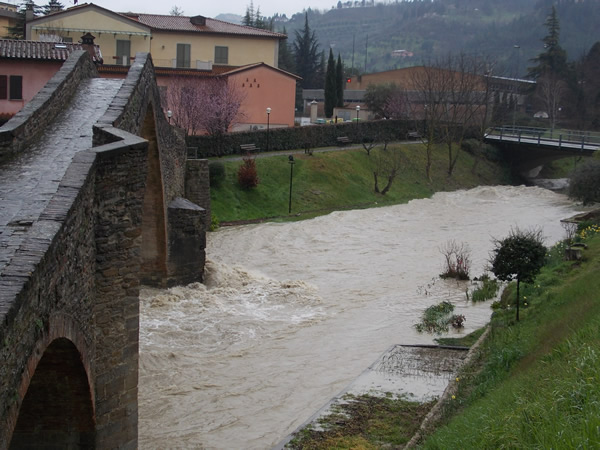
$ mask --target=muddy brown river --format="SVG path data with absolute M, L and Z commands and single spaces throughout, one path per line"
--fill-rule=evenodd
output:
M 404 205 L 335 213 L 302 222 L 280 224 L 272 223 L 225 228 L 208 235 L 206 283 L 164 290 L 145 289 L 142 294 L 140 334 L 139 443 L 142 449 L 187 448 L 228 449 L 268 449 L 281 440 L 360 374 L 392 344 L 432 344 L 434 336 L 418 333 L 413 327 L 426 307 L 447 299 L 456 305 L 455 313 L 466 315 L 464 334 L 484 325 L 490 316 L 489 302 L 474 305 L 465 299 L 465 284 L 438 279 L 444 258 L 438 249 L 450 239 L 467 243 L 471 250 L 473 277 L 483 273 L 492 247 L 492 237 L 502 238 L 514 227 L 542 226 L 547 245 L 565 237 L 559 221 L 582 210 L 564 196 L 536 187 L 482 187 L 471 190 L 436 194 L 432 199 L 416 200 Z

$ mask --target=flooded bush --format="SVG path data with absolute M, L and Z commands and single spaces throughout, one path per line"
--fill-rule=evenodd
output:
M 415 327 L 418 332 L 440 333 L 448 331 L 449 325 L 453 321 L 454 317 L 450 315 L 454 309 L 454 305 L 448 301 L 444 301 L 438 304 L 428 307 L 423 313 L 421 322 L 416 324 Z
M 487 300 L 494 298 L 497 294 L 499 289 L 499 284 L 497 280 L 490 278 L 489 274 L 485 274 L 480 277 L 479 282 L 480 283 L 477 289 L 472 292 L 470 297 L 473 302 L 479 302 Z
M 438 249 L 444 257 L 444 271 L 439 276 L 443 278 L 453 278 L 461 280 L 468 280 L 470 271 L 471 261 L 470 250 L 467 244 L 463 243 L 458 243 L 454 240 L 450 240 Z

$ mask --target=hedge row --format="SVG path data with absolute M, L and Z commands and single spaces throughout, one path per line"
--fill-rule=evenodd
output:
M 373 139 L 406 140 L 409 131 L 415 130 L 415 122 L 404 120 L 378 120 L 353 123 L 330 124 L 314 125 L 290 128 L 278 128 L 269 130 L 267 147 L 267 130 L 260 130 L 230 133 L 219 137 L 207 136 L 187 136 L 188 147 L 196 148 L 197 157 L 202 158 L 240 154 L 240 144 L 254 144 L 262 151 L 278 151 L 303 148 L 307 147 L 312 148 L 334 146 L 338 144 L 337 137 L 347 136 L 354 144 Z

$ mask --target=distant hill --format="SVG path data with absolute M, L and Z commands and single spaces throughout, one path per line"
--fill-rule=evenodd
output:
M 310 10 L 296 14 L 288 21 L 277 25 L 277 31 L 287 30 L 290 44 L 294 41 L 294 31 L 303 28 L 305 13 L 308 14 L 309 24 L 317 36 L 321 49 L 333 48 L 335 54 L 340 53 L 346 68 L 356 67 L 361 73 L 387 70 L 415 65 L 452 53 L 462 52 L 484 56 L 495 62 L 494 72 L 509 76 L 524 75 L 531 64 L 529 60 L 542 51 L 542 39 L 547 32 L 544 23 L 553 3 L 556 5 L 561 28 L 561 45 L 567 50 L 570 60 L 579 59 L 595 42 L 600 41 L 600 0 L 444 0 L 398 1 L 388 4 L 365 2 L 340 1 L 336 8 L 325 12 Z
M 235 14 L 220 14 L 217 16 L 213 18 L 215 19 L 235 24 L 241 24 L 242 22 L 243 16 Z

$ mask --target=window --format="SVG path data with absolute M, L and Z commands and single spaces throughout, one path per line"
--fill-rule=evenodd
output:
M 130 65 L 130 44 L 131 44 L 129 40 L 117 40 L 116 55 L 116 65 Z
M 214 60 L 215 64 L 228 64 L 228 47 L 220 46 L 215 46 L 215 56 Z
M 10 83 L 10 100 L 23 100 L 22 93 L 22 76 L 11 75 L 9 85 Z
M 8 98 L 8 77 L 5 75 L 0 75 L 0 100 L 4 100 Z
M 62 41 L 62 42 L 67 43 L 71 43 L 73 42 L 73 38 L 71 37 L 61 37 Z
M 191 44 L 181 44 L 177 43 L 176 68 L 190 68 L 191 60 Z

